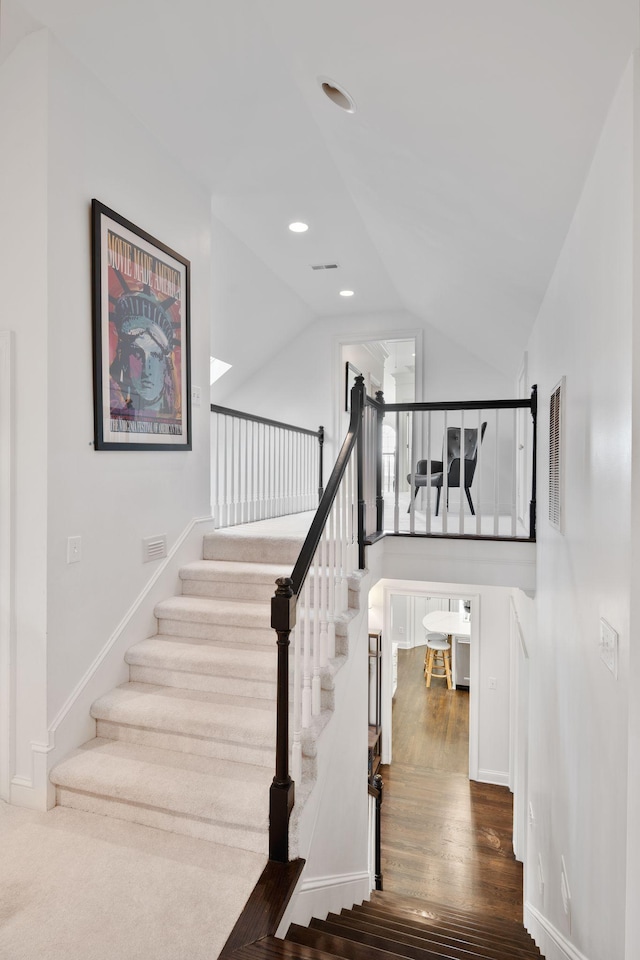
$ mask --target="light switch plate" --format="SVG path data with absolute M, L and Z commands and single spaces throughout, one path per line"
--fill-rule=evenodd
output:
M 82 545 L 80 536 L 73 536 L 67 538 L 67 562 L 68 564 L 80 562 L 82 558 Z
M 608 622 L 604 618 L 600 618 L 600 657 L 607 667 L 612 673 L 617 680 L 618 673 L 618 634 Z
M 201 404 L 201 388 L 198 386 L 193 386 L 191 391 L 192 397 L 192 402 L 193 406 L 199 407 Z

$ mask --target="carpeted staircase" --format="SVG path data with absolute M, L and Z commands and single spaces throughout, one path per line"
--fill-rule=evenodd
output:
M 534 942 L 519 923 L 459 911 L 445 906 L 429 904 L 391 894 L 375 892 L 371 894 L 371 900 L 335 915 L 330 913 L 325 920 L 312 920 L 308 927 L 291 924 L 284 940 L 273 937 L 267 937 L 238 948 L 226 956 L 230 960 L 266 960 L 270 958 L 296 958 L 300 960 L 327 960 L 338 957 L 350 960 L 392 960 L 396 958 L 411 958 L 417 960 L 537 960 L 541 955 Z
M 97 722 L 97 737 L 82 746 L 54 768 L 50 777 L 56 786 L 58 804 L 139 823 L 268 855 L 268 789 L 274 774 L 275 737 L 276 649 L 274 632 L 270 627 L 270 603 L 276 577 L 289 575 L 302 543 L 299 537 L 260 537 L 237 528 L 204 537 L 204 560 L 186 565 L 180 572 L 183 593 L 156 606 L 158 634 L 136 644 L 126 654 L 131 679 L 94 702 L 91 713 Z M 336 624 L 338 657 L 322 675 L 322 713 L 303 736 L 303 782 L 296 790 L 297 815 L 313 783 L 316 740 L 333 704 L 333 676 L 345 658 L 349 615 Z M 291 846 L 295 849 L 295 819 Z

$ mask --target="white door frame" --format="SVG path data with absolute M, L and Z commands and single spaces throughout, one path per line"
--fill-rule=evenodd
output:
M 342 347 L 346 345 L 392 340 L 405 340 L 414 339 L 416 344 L 415 385 L 415 398 L 417 403 L 423 400 L 423 329 L 417 328 L 412 329 L 384 330 L 371 333 L 360 332 L 340 334 L 334 337 L 332 370 L 332 393 L 334 412 L 334 427 L 336 439 L 336 455 L 344 438 L 342 428 L 344 411 L 341 402 L 344 379 L 344 369 L 342 365 Z
M 13 710 L 14 705 L 15 645 L 13 587 L 14 532 L 13 511 L 13 428 L 12 385 L 14 338 L 11 331 L 1 331 L 0 336 L 0 799 L 10 802 L 11 780 L 13 771 L 14 749 Z
M 513 848 L 517 860 L 526 863 L 528 831 L 528 756 L 529 724 L 529 655 L 525 639 L 512 596 L 510 602 L 511 711 L 510 736 L 510 788 L 513 795 Z
M 469 710 L 469 779 L 478 781 L 479 761 L 479 698 L 480 660 L 480 595 L 467 591 L 444 590 L 433 584 L 428 586 L 417 581 L 406 587 L 384 585 L 383 590 L 383 656 L 381 760 L 383 764 L 392 763 L 392 727 L 391 642 L 384 642 L 384 638 L 391 638 L 391 595 L 397 595 L 471 600 L 470 673 Z

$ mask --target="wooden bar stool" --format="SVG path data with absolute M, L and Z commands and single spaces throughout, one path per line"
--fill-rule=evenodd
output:
M 426 687 L 430 688 L 432 677 L 446 679 L 448 689 L 452 688 L 450 656 L 451 645 L 446 634 L 440 633 L 427 633 L 427 649 L 425 659 L 425 669 Z

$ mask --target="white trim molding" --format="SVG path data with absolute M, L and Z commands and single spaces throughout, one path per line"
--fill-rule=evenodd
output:
M 284 936 L 291 922 L 306 925 L 312 917 L 323 918 L 330 912 L 339 912 L 344 908 L 350 908 L 355 903 L 359 903 L 368 898 L 371 888 L 369 870 L 355 872 L 329 875 L 302 879 L 280 923 L 276 936 Z
M 0 336 L 0 799 L 10 801 L 14 756 L 15 657 L 15 636 L 13 582 L 14 570 L 13 479 L 14 466 L 12 461 L 14 424 L 13 409 L 13 369 L 14 335 L 12 331 L 1 331 Z
M 542 955 L 548 960 L 589 960 L 586 956 L 579 950 L 546 918 L 529 902 L 525 902 L 524 909 L 524 926 L 534 940 Z
M 477 780 L 481 782 L 490 784 L 506 786 L 509 787 L 509 773 L 504 771 L 498 771 L 482 768 L 478 770 Z

